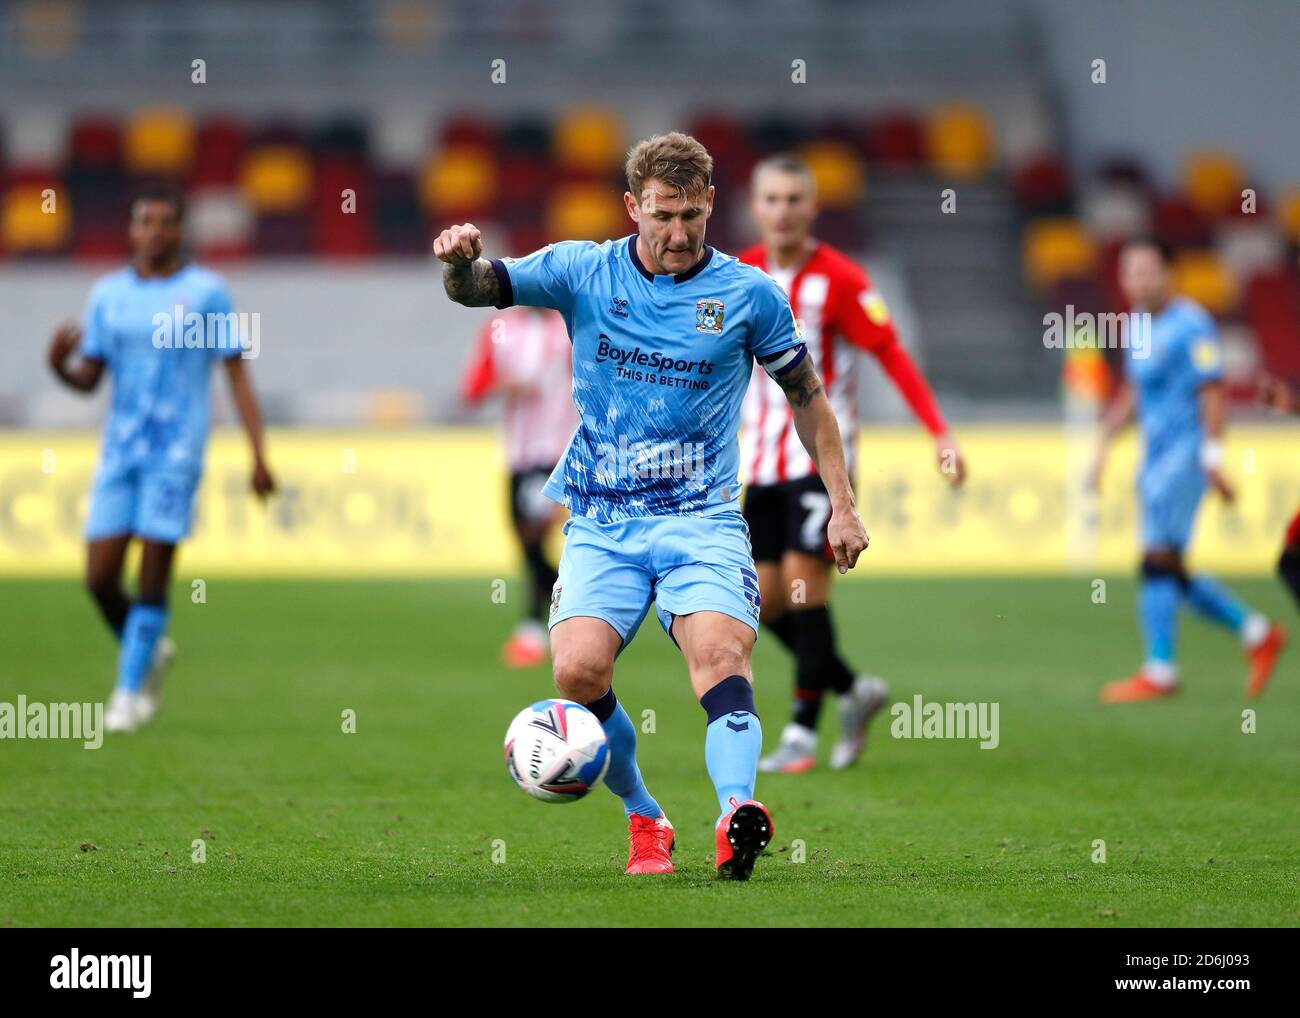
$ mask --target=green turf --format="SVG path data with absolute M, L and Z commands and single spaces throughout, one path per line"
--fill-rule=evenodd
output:
M 1128 673 L 1137 656 L 1132 583 L 1111 581 L 1108 605 L 1093 605 L 1088 580 L 845 582 L 837 593 L 842 644 L 851 663 L 889 678 L 898 697 L 1000 703 L 1001 745 L 893 739 L 881 724 L 862 765 L 849 772 L 763 778 L 758 791 L 774 812 L 777 837 L 749 885 L 717 884 L 711 874 L 711 825 L 717 808 L 702 760 L 704 717 L 690 694 L 678 654 L 650 620 L 618 665 L 617 690 L 635 721 L 652 708 L 657 730 L 640 738 L 642 771 L 679 830 L 675 877 L 623 878 L 626 838 L 620 805 L 602 789 L 577 805 L 540 805 L 513 788 L 501 763 L 500 739 L 513 712 L 552 691 L 547 671 L 508 672 L 496 662 L 514 607 L 493 604 L 489 583 L 248 582 L 212 579 L 202 606 L 178 585 L 172 627 L 180 649 L 164 714 L 154 727 L 90 752 L 70 742 L 0 742 L 0 925 L 815 924 L 968 925 L 1296 925 L 1300 920 L 1300 651 L 1293 651 L 1258 709 L 1258 734 L 1241 733 L 1243 663 L 1231 637 L 1184 618 L 1184 692 L 1175 702 L 1104 708 L 1095 701 L 1099 682 Z M 0 701 L 103 699 L 111 683 L 113 646 L 75 583 L 0 582 Z M 770 638 L 755 654 L 768 746 L 787 717 L 788 659 Z M 1280 588 L 1264 580 L 1235 586 L 1269 612 L 1295 617 Z M 357 711 L 357 734 L 341 733 L 343 710 Z M 1091 862 L 1094 838 L 1106 840 L 1108 862 Z M 190 861 L 194 838 L 206 839 L 206 863 Z M 504 841 L 505 863 L 494 862 L 495 839 Z

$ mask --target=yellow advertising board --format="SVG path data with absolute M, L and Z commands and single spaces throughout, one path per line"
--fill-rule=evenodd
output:
M 218 433 L 211 442 L 195 527 L 181 558 L 185 574 L 413 576 L 511 575 L 517 566 L 508 520 L 506 477 L 496 435 L 487 429 L 449 429 L 405 432 L 272 431 L 267 448 L 281 491 L 264 507 L 248 491 L 249 456 L 239 433 Z M 929 439 L 914 429 L 866 429 L 859 439 L 858 497 L 872 542 L 858 575 L 927 575 L 1106 573 L 1129 571 L 1136 563 L 1135 442 L 1117 448 L 1100 499 L 1091 505 L 1078 482 L 1091 454 L 1091 438 L 1072 439 L 1062 425 L 961 429 L 971 477 L 962 492 L 949 492 L 936 468 Z M 84 433 L 0 433 L 0 575 L 76 575 L 82 566 L 86 498 L 97 455 L 97 436 Z M 1300 428 L 1241 425 L 1230 432 L 1228 473 L 1240 496 L 1230 509 L 1207 495 L 1191 550 L 1194 565 L 1230 574 L 1271 573 L 1285 524 L 1300 502 Z

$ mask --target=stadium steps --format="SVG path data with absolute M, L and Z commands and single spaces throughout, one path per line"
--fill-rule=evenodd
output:
M 1010 403 L 1048 404 L 1056 402 L 1059 357 L 1042 346 L 1042 314 L 1025 287 L 1020 263 L 1019 220 L 1009 185 L 1002 181 L 946 183 L 934 178 L 891 178 L 884 176 L 873 179 L 867 219 L 874 246 L 890 251 L 902 266 L 918 320 L 926 372 L 943 399 L 950 404 L 991 399 Z M 956 213 L 941 212 L 942 190 L 950 186 L 956 191 Z

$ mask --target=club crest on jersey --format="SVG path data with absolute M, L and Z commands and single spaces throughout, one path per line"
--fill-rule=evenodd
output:
M 628 316 L 628 310 L 629 300 L 613 296 L 611 296 L 608 313 L 618 317 L 626 319 Z
M 698 332 L 710 334 L 720 334 L 723 328 L 724 314 L 724 305 L 721 300 L 710 298 L 697 301 L 697 321 L 696 328 Z

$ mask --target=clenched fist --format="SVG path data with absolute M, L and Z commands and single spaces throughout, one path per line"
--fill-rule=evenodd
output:
M 442 232 L 434 241 L 433 249 L 437 258 L 451 265 L 460 265 L 472 263 L 482 255 L 481 231 L 472 224 L 467 223 L 450 227 Z

